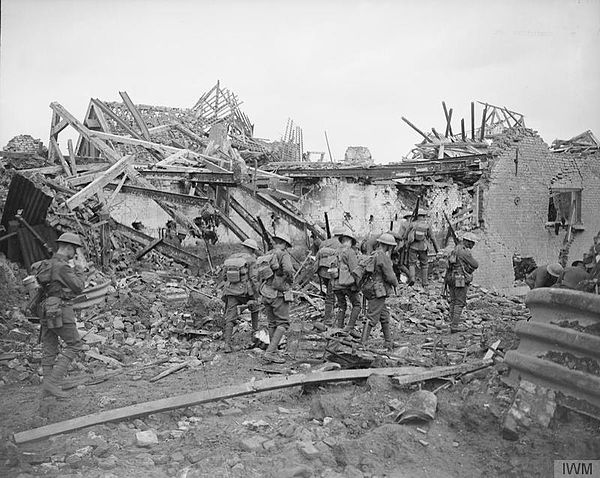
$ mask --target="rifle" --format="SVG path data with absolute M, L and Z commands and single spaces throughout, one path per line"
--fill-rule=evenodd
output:
M 262 232 L 261 235 L 264 243 L 266 247 L 266 251 L 272 249 L 272 242 L 268 233 L 261 218 L 258 215 L 256 218 L 258 222 Z
M 407 239 L 405 236 L 404 241 L 404 245 L 402 250 L 402 254 L 400 260 L 400 265 L 406 268 L 408 267 L 408 253 L 409 255 L 408 248 Z M 416 204 L 413 212 L 409 220 L 407 230 L 406 228 L 407 233 L 409 229 L 413 222 L 417 220 L 418 216 L 418 212 L 420 204 L 421 196 L 418 196 Z
M 456 246 L 460 241 L 446 213 L 444 211 L 444 216 L 448 224 L 449 230 L 453 239 L 455 243 Z
M 331 237 L 331 233 L 329 221 L 328 214 L 327 212 L 324 212 L 325 223 L 326 229 L 326 234 L 328 239 L 332 238 Z
M 458 245 L 460 241 L 459 240 L 455 230 L 454 229 L 447 214 L 444 212 L 444 216 L 448 224 L 449 230 L 453 239 L 455 243 L 455 245 Z M 447 267 L 446 272 L 446 273 L 444 277 L 444 286 L 442 294 L 442 297 L 448 299 L 447 295 L 448 287 L 448 269 Z

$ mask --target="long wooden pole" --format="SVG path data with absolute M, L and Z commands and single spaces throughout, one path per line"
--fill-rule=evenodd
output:
M 325 137 L 328 150 L 330 159 L 330 162 L 334 163 L 333 162 L 332 154 L 331 152 L 330 145 L 328 139 L 327 133 L 325 130 Z
M 414 383 L 434 378 L 472 371 L 488 366 L 491 362 L 477 362 L 446 367 L 435 367 L 428 369 L 421 367 L 407 367 L 375 368 L 311 373 L 272 378 L 237 385 L 221 387 L 132 405 L 112 410 L 104 411 L 48 425 L 14 434 L 16 444 L 32 441 L 98 424 L 136 417 L 241 396 L 278 389 L 293 387 L 299 385 L 352 380 L 369 377 L 374 374 L 395 377 L 403 384 Z

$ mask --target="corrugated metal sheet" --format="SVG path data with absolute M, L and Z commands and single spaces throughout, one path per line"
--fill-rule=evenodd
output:
M 53 198 L 37 188 L 33 182 L 23 176 L 16 174 L 11 181 L 2 219 L 0 223 L 8 229 L 9 221 L 14 220 L 15 215 L 19 209 L 23 210 L 22 217 L 32 226 L 44 223 L 49 205 L 51 204 Z
M 54 199 L 36 187 L 34 183 L 25 177 L 18 174 L 13 177 L 10 185 L 2 217 L 0 224 L 4 226 L 8 232 L 18 231 L 18 235 L 6 241 L 0 242 L 0 251 L 6 254 L 9 259 L 21 263 L 27 267 L 33 263 L 46 257 L 44 251 L 32 234 L 15 222 L 15 214 L 22 209 L 22 216 L 49 244 L 53 244 L 56 239 L 56 233 L 44 223 L 48 208 Z
M 564 397 L 563 404 L 587 414 L 600 418 L 600 296 L 588 293 L 563 289 L 543 288 L 534 290 L 527 295 L 526 302 L 532 314 L 531 320 L 518 322 L 515 330 L 520 339 L 519 349 L 507 352 L 505 362 L 512 368 L 511 373 L 513 377 L 530 381 L 557 391 Z

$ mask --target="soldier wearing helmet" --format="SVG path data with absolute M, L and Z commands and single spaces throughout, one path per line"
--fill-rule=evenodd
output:
M 427 221 L 428 212 L 423 209 L 418 209 L 417 219 L 409 226 L 407 234 L 407 243 L 409 251 L 408 257 L 409 267 L 409 286 L 415 283 L 416 267 L 417 261 L 420 265 L 421 269 L 421 283 L 423 287 L 428 287 L 428 253 L 430 242 L 437 254 L 439 247 L 430 227 Z
M 71 233 L 64 233 L 57 240 L 58 249 L 53 255 L 51 259 L 40 261 L 32 265 L 32 272 L 36 277 L 41 287 L 40 307 L 38 311 L 40 318 L 41 329 L 40 334 L 42 346 L 42 370 L 43 374 L 42 397 L 51 395 L 61 398 L 65 398 L 69 395 L 61 389 L 61 384 L 70 364 L 82 349 L 82 342 L 76 327 L 74 309 L 69 301 L 81 293 L 84 289 L 86 262 L 82 252 L 83 242 L 77 234 Z M 65 343 L 59 355 L 60 341 Z
M 361 342 L 365 344 L 368 340 L 372 328 L 376 326 L 378 322 L 381 323 L 381 327 L 385 342 L 385 345 L 388 350 L 393 350 L 393 344 L 390 327 L 390 314 L 386 302 L 386 298 L 393 293 L 398 284 L 397 278 L 394 272 L 390 255 L 392 250 L 396 245 L 396 240 L 390 233 L 384 233 L 378 239 L 378 246 L 376 250 L 372 255 L 374 261 L 372 273 L 362 289 L 367 301 L 367 320 L 363 327 Z
M 471 250 L 478 241 L 477 236 L 471 232 L 467 232 L 462 236 L 462 241 L 457 244 L 448 259 L 448 266 L 444 285 L 448 288 L 450 329 L 450 333 L 462 332 L 464 330 L 461 324 L 461 318 L 462 312 L 466 304 L 468 289 L 473 277 L 473 272 L 477 269 L 479 265 L 475 258 L 471 255 Z
M 335 227 L 333 230 L 333 236 L 323 241 L 316 255 L 313 270 L 313 275 L 317 274 L 319 278 L 319 282 L 324 284 L 326 289 L 325 302 L 325 307 L 323 319 L 324 323 L 329 324 L 332 318 L 335 301 L 335 297 L 333 289 L 332 282 L 329 271 L 332 259 L 341 245 L 339 240 L 340 234 L 344 231 L 344 227 Z
M 531 272 L 525 279 L 526 284 L 532 289 L 547 287 L 551 287 L 557 283 L 563 271 L 563 267 L 558 263 L 551 263 L 553 264 L 543 265 L 538 267 Z
M 256 274 L 256 254 L 259 249 L 257 242 L 253 239 L 249 238 L 242 242 L 243 252 L 236 253 L 224 261 L 225 285 L 223 293 L 226 305 L 223 335 L 224 345 L 223 352 L 228 353 L 234 351 L 232 344 L 233 329 L 239 318 L 238 306 L 248 304 L 251 316 L 252 333 L 257 332 L 259 319 L 257 301 L 259 292 Z
M 261 284 L 260 291 L 268 322 L 270 341 L 269 345 L 263 357 L 266 362 L 284 363 L 285 359 L 277 353 L 279 344 L 290 325 L 289 317 L 290 313 L 290 304 L 293 300 L 293 295 L 291 290 L 294 274 L 291 257 L 288 250 L 292 245 L 290 238 L 285 233 L 278 233 L 273 236 L 274 247 L 272 252 L 261 257 L 270 256 L 268 260 L 271 264 L 272 275 Z
M 337 270 L 336 276 L 332 278 L 334 292 L 338 308 L 336 320 L 339 328 L 343 327 L 346 332 L 353 330 L 361 310 L 361 306 L 359 294 L 358 284 L 354 275 L 358 266 L 358 260 L 356 252 L 353 247 L 355 246 L 357 241 L 352 232 L 348 229 L 341 232 L 339 236 L 340 247 L 336 255 L 337 267 L 334 268 Z M 344 327 L 347 305 L 347 299 L 351 304 L 352 308 L 348 324 Z

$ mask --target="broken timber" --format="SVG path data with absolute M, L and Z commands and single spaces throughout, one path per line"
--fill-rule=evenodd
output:
M 156 250 L 180 263 L 190 266 L 195 266 L 200 267 L 204 260 L 203 258 L 179 248 L 167 242 L 162 241 L 155 246 Z M 117 232 L 130 239 L 141 244 L 146 247 L 153 243 L 156 239 L 141 232 L 120 223 L 115 223 L 114 231 Z
M 372 374 L 391 376 L 399 376 L 403 379 L 403 383 L 414 383 L 419 381 L 461 373 L 478 369 L 489 365 L 489 363 L 479 361 L 474 363 L 447 367 L 436 367 L 429 370 L 419 367 L 378 368 L 332 371 L 272 378 L 236 385 L 216 388 L 132 405 L 116 409 L 96 413 L 14 434 L 14 439 L 17 444 L 24 443 L 75 430 L 98 424 L 116 421 L 180 408 L 193 406 L 225 399 L 278 389 L 310 384 L 351 380 L 368 378 Z

